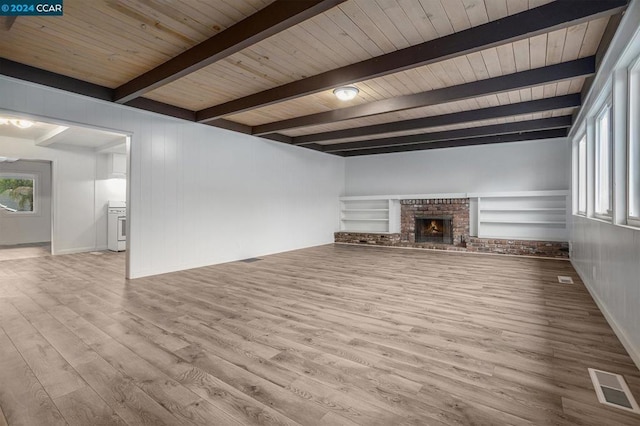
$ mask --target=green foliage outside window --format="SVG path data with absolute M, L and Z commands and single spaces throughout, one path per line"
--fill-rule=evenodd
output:
M 5 178 L 0 178 L 0 206 L 4 207 L 4 209 L 10 211 L 29 212 L 33 212 L 34 196 L 34 179 Z

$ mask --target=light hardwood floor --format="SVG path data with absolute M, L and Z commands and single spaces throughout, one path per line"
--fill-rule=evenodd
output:
M 50 243 L 36 243 L 34 244 L 4 245 L 0 245 L 0 261 L 19 259 L 35 257 L 51 256 L 51 247 Z
M 124 280 L 124 253 L 86 254 L 2 261 L 0 267 L 0 425 L 198 424 L 203 425 L 275 424 L 330 425 L 640 425 L 640 416 L 598 404 L 587 371 L 588 366 L 622 374 L 637 398 L 640 394 L 640 374 L 604 319 L 568 261 L 335 245 L 331 245 L 268 256 L 257 262 L 237 262 L 130 281 Z M 558 284 L 557 275 L 571 275 L 577 284 Z

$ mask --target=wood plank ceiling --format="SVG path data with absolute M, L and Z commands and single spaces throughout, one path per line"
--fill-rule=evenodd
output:
M 584 92 L 627 3 L 623 0 L 594 0 L 583 2 L 568 0 L 277 0 L 157 0 L 95 0 L 88 8 L 83 0 L 64 0 L 64 17 L 19 17 L 0 28 L 0 74 L 44 84 L 178 117 L 339 155 L 350 156 L 565 136 Z M 345 83 L 359 88 L 359 95 L 349 102 L 338 101 L 331 91 Z

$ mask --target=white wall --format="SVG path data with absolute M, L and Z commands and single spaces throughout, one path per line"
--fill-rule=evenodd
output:
M 344 183 L 344 159 L 305 149 L 141 111 L 7 78 L 0 78 L 0 108 L 120 131 L 132 134 L 129 182 L 129 236 L 130 276 L 137 277 L 235 260 L 332 242 L 338 221 L 338 197 L 342 195 Z
M 571 262 L 588 288 L 614 330 L 640 369 L 640 230 L 626 228 L 574 215 L 570 236 L 572 248 L 571 253 Z
M 149 274 L 168 269 L 180 269 L 241 259 L 333 242 L 333 233 L 337 227 L 338 196 L 343 192 L 344 170 L 343 159 L 312 151 L 204 126 L 144 115 L 151 127 L 150 131 L 135 133 L 133 138 L 131 208 L 138 206 L 138 213 L 130 218 L 133 228 L 145 232 L 132 235 L 140 242 L 134 248 L 146 256 L 139 260 L 140 274 Z
M 106 155 L 98 154 L 88 149 L 53 146 L 46 147 L 36 146 L 32 140 L 14 138 L 0 137 L 0 151 L 5 156 L 25 159 L 53 161 L 53 220 L 52 247 L 54 255 L 85 251 L 107 249 L 107 231 L 106 204 L 109 199 L 124 199 L 127 190 L 123 179 L 106 179 Z M 18 230 L 21 235 L 25 230 Z M 51 236 L 51 225 L 48 231 Z
M 346 195 L 381 195 L 459 192 L 493 192 L 543 190 L 567 190 L 570 184 L 570 155 L 567 138 L 463 147 L 347 158 L 346 163 Z
M 31 214 L 19 214 L 9 213 L 0 208 L 0 245 L 8 245 L 47 242 L 51 241 L 51 163 L 47 162 L 25 161 L 21 160 L 14 162 L 0 162 L 0 172 L 34 174 L 36 178 L 34 197 L 35 211 Z M 0 152 L 4 152 L 1 141 L 0 142 Z
M 586 126 L 587 116 L 592 115 L 612 87 L 614 91 L 614 141 L 616 149 L 614 200 L 614 224 L 596 219 L 574 215 L 570 236 L 572 263 L 608 321 L 640 369 L 640 230 L 627 227 L 622 224 L 626 215 L 625 196 L 626 163 L 627 121 L 626 117 L 627 99 L 623 95 L 626 91 L 627 66 L 640 56 L 640 1 L 634 0 L 629 5 L 608 51 L 604 58 L 588 95 L 570 133 L 570 137 L 578 137 Z M 589 202 L 593 203 L 593 175 L 589 179 Z M 588 213 L 593 214 L 591 206 Z

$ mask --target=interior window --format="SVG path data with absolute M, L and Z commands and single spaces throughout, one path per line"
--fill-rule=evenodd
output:
M 5 212 L 12 213 L 27 213 L 34 212 L 35 200 L 34 201 L 35 187 L 35 176 L 29 175 L 16 175 L 0 174 L 0 209 Z

